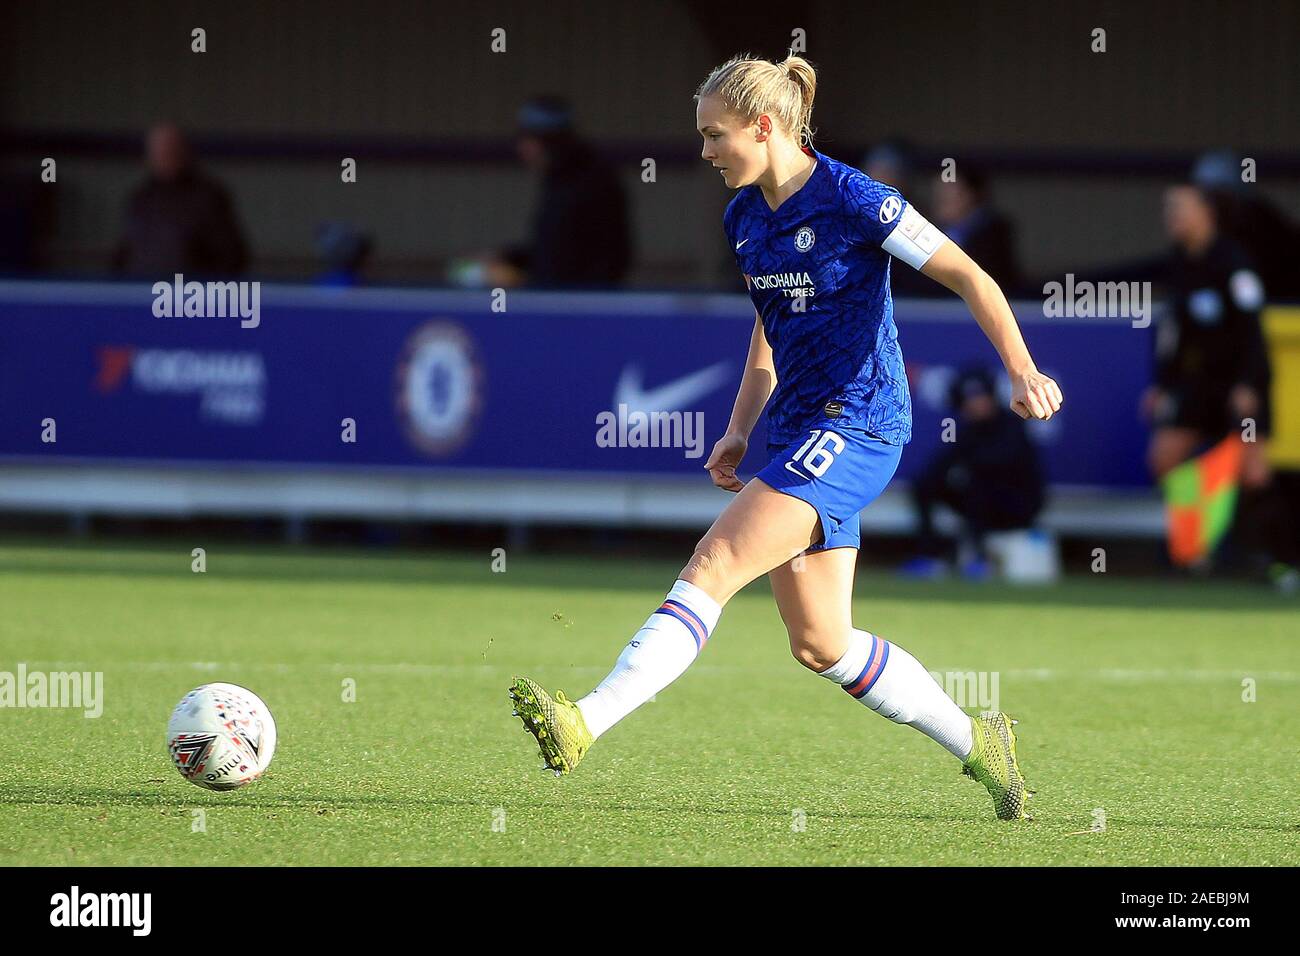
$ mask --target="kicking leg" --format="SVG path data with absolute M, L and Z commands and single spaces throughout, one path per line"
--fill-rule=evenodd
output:
M 518 678 L 511 692 L 526 727 L 538 737 L 547 764 L 558 773 L 571 771 L 594 740 L 681 675 L 695 659 L 715 629 L 723 607 L 743 586 L 792 558 L 820 538 L 822 526 L 814 508 L 804 501 L 776 490 L 757 478 L 747 483 L 702 538 L 665 599 L 625 647 L 611 672 L 589 695 L 574 703 L 557 693 L 553 700 L 536 682 Z

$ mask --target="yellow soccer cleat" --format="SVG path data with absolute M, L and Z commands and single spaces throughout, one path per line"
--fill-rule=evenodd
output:
M 510 696 L 515 706 L 514 714 L 522 719 L 525 728 L 535 736 L 546 764 L 558 776 L 571 772 L 585 755 L 594 740 L 578 707 L 559 690 L 553 698 L 537 683 L 527 678 L 517 677 L 510 688 Z
M 1019 722 L 1000 712 L 986 712 L 972 719 L 974 747 L 970 755 L 963 765 L 961 772 L 983 784 L 992 796 L 996 814 L 999 820 L 1034 819 L 1027 813 L 1026 804 L 1035 793 L 1027 789 L 1024 778 L 1018 766 L 1016 751 L 1016 739 L 1012 727 Z

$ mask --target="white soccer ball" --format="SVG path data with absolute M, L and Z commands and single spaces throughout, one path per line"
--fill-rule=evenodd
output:
M 168 723 L 167 746 L 174 764 L 183 777 L 200 787 L 220 791 L 236 789 L 261 777 L 271 762 L 277 742 L 276 724 L 266 704 L 252 692 L 237 685 L 226 683 L 209 683 L 192 690 L 177 704 Z

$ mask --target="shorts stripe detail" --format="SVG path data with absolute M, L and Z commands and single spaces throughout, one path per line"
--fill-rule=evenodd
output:
M 844 690 L 852 695 L 856 699 L 860 699 L 868 693 L 883 671 L 889 655 L 889 642 L 872 634 L 872 648 L 867 665 L 854 681 L 849 684 L 844 685 Z

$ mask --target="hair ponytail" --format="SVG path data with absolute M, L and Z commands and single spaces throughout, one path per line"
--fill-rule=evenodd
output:
M 727 108 L 749 123 L 762 114 L 768 114 L 776 117 L 782 127 L 802 146 L 811 147 L 814 131 L 810 123 L 816 87 L 816 73 L 812 63 L 792 53 L 782 62 L 778 63 L 744 54 L 732 58 L 712 71 L 695 93 L 695 100 L 712 95 L 720 96 Z
M 790 80 L 798 87 L 800 96 L 800 108 L 796 125 L 792 130 L 800 144 L 811 147 L 813 134 L 811 123 L 811 117 L 817 82 L 816 72 L 812 64 L 802 57 L 791 53 L 780 65 L 785 69 Z

